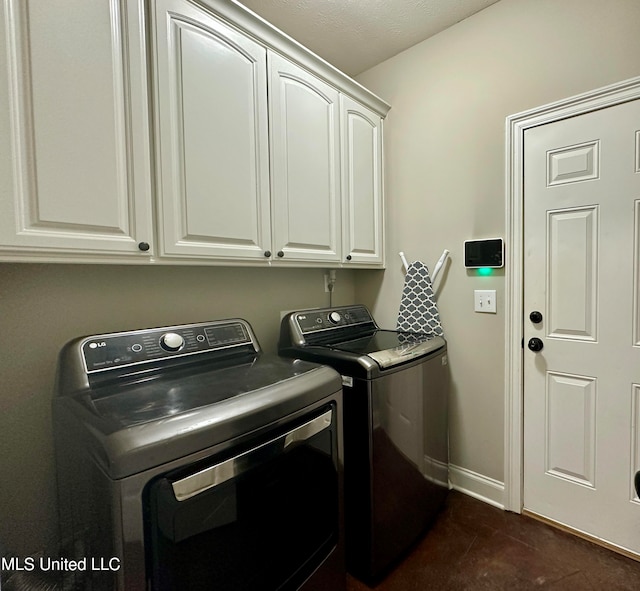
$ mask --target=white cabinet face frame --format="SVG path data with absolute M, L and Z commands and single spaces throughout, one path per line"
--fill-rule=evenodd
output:
M 383 238 L 384 234 L 383 219 L 382 118 L 378 115 L 347 96 L 341 94 L 341 115 L 343 202 L 343 259 L 350 264 L 382 265 L 384 261 Z
M 144 36 L 143 1 L 111 0 L 107 2 L 87 2 L 76 0 L 63 11 L 56 3 L 3 0 L 4 31 L 7 71 L 0 82 L 0 95 L 9 107 L 10 134 L 0 151 L 3 162 L 11 161 L 12 197 L 0 201 L 0 257 L 4 260 L 53 260 L 66 253 L 73 253 L 75 259 L 90 261 L 95 257 L 127 255 L 146 261 L 153 252 L 152 227 L 146 41 Z M 150 247 L 145 253 L 138 248 L 138 242 L 148 243 Z
M 284 261 L 303 261 L 337 263 L 341 260 L 341 207 L 339 127 L 339 92 L 309 72 L 276 54 L 268 52 L 269 75 L 273 228 L 274 255 Z
M 266 72 L 266 50 L 259 44 L 185 0 L 159 0 L 156 4 L 156 56 L 159 151 L 159 223 L 163 255 L 233 259 L 267 260 L 271 244 L 270 221 Z

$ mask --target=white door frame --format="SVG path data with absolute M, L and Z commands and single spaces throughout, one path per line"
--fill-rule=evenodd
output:
M 523 507 L 523 482 L 524 478 L 523 461 L 523 320 L 524 316 L 523 301 L 523 209 L 524 191 L 523 177 L 524 155 L 524 132 L 530 128 L 640 98 L 640 76 L 508 117 L 506 123 L 506 206 L 505 323 L 505 418 L 504 509 L 520 513 Z

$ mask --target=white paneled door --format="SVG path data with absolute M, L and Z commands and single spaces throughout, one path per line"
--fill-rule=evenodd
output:
M 525 132 L 524 205 L 524 509 L 640 555 L 640 502 L 633 488 L 633 474 L 640 469 L 640 101 L 636 100 L 530 129 Z

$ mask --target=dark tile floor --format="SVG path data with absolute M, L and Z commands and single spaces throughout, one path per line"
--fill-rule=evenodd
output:
M 524 590 L 543 588 L 558 591 L 640 590 L 640 563 L 528 517 L 501 510 L 453 490 L 449 495 L 446 506 L 436 523 L 405 559 L 376 587 L 375 591 Z M 347 591 L 369 591 L 369 587 L 349 576 Z

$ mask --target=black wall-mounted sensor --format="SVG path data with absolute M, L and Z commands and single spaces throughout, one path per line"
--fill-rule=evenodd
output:
M 471 240 L 464 241 L 464 264 L 466 268 L 500 268 L 504 266 L 504 243 L 502 238 L 491 238 L 493 239 Z

